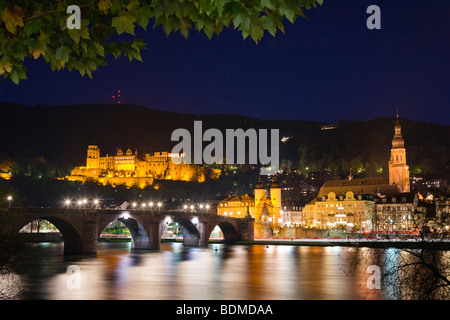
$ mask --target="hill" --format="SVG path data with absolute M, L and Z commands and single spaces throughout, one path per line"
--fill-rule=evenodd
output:
M 18 163 L 18 170 L 30 170 L 30 161 L 33 161 L 32 167 L 38 163 L 43 167 L 51 167 L 54 175 L 63 176 L 74 166 L 84 164 L 87 146 L 92 144 L 99 145 L 102 154 L 115 154 L 117 148 L 137 148 L 140 154 L 162 151 L 170 151 L 175 143 L 170 141 L 171 132 L 178 128 L 186 128 L 192 132 L 194 120 L 203 120 L 203 130 L 210 128 L 217 128 L 223 131 L 228 128 L 255 128 L 280 129 L 280 137 L 290 137 L 284 142 L 280 142 L 280 155 L 284 168 L 296 169 L 302 172 L 326 170 L 333 175 L 347 176 L 351 167 L 353 173 L 362 175 L 387 174 L 387 167 L 394 130 L 395 119 L 380 118 L 365 122 L 343 120 L 328 130 L 322 130 L 324 123 L 298 120 L 279 120 L 269 121 L 236 115 L 223 114 L 205 115 L 184 114 L 154 110 L 134 105 L 108 105 L 96 104 L 28 107 L 28 106 L 0 103 L 0 112 L 3 120 L 0 129 L 0 159 L 11 159 Z M 433 123 L 400 119 L 407 150 L 408 163 L 413 174 L 423 174 L 436 177 L 449 177 L 450 127 Z

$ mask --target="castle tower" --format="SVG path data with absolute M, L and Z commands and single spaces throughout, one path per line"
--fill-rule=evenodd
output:
M 410 184 L 409 167 L 406 163 L 406 150 L 404 146 L 404 140 L 401 133 L 401 126 L 399 122 L 398 113 L 397 114 L 397 121 L 395 127 L 395 134 L 392 142 L 391 157 L 389 163 L 389 183 L 397 186 L 400 192 L 405 193 L 410 192 Z
M 88 146 L 86 163 L 86 167 L 89 169 L 98 169 L 99 167 L 100 149 L 97 147 L 99 146 L 91 145 L 89 146 Z
M 259 203 L 261 199 L 265 197 L 265 188 L 262 182 L 261 176 L 260 175 L 258 182 L 258 183 L 255 187 L 254 191 L 255 195 L 255 205 L 256 207 Z

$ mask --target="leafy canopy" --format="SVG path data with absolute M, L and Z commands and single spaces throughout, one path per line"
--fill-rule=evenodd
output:
M 284 19 L 294 23 L 297 17 L 305 17 L 304 11 L 322 4 L 323 0 L 93 0 L 76 1 L 54 0 L 33 1 L 35 0 L 8 1 L 0 0 L 0 75 L 18 84 L 21 79 L 26 79 L 26 70 L 24 63 L 25 58 L 35 59 L 42 58 L 55 70 L 65 69 L 78 71 L 83 77 L 86 73 L 90 78 L 98 66 L 106 65 L 106 55 L 112 54 L 116 59 L 123 55 L 128 57 L 130 61 L 134 59 L 141 61 L 140 49 L 145 49 L 145 42 L 135 37 L 131 40 L 117 40 L 117 35 L 126 34 L 135 35 L 136 26 L 146 29 L 152 19 L 154 27 L 161 26 L 167 35 L 178 31 L 186 38 L 191 29 L 204 32 L 210 40 L 214 34 L 219 35 L 224 27 L 231 27 L 241 32 L 244 39 L 250 36 L 256 43 L 263 37 L 265 30 L 274 37 L 278 29 L 284 33 Z M 81 29 L 68 29 L 65 22 L 72 14 L 66 12 L 68 6 L 76 4 L 81 8 Z

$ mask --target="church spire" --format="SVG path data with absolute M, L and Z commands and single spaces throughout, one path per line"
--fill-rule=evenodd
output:
M 392 143 L 392 148 L 395 149 L 400 149 L 404 148 L 404 140 L 402 136 L 401 130 L 401 126 L 399 120 L 399 116 L 398 107 L 397 109 L 397 118 L 395 126 L 395 134 Z
M 395 127 L 395 134 L 392 142 L 391 157 L 389 163 L 389 180 L 391 185 L 395 184 L 398 188 L 400 192 L 410 192 L 409 167 L 406 163 L 406 150 L 404 146 L 404 140 L 402 136 L 401 127 L 399 119 L 399 113 L 397 107 L 397 117 Z

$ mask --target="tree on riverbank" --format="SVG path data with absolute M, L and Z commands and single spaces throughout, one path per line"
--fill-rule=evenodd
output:
M 399 248 L 394 242 L 392 247 L 384 249 L 359 248 L 354 256 L 343 261 L 344 269 L 349 266 L 353 273 L 361 268 L 371 265 L 379 267 L 381 288 L 389 298 L 396 299 L 427 300 L 450 300 L 450 251 L 439 249 L 439 242 L 450 241 L 448 230 L 450 221 L 449 207 L 440 201 L 432 210 L 424 213 L 421 219 L 416 219 L 415 223 L 420 232 L 415 243 L 419 245 L 419 249 Z

